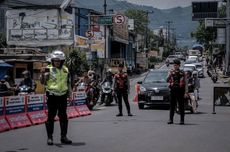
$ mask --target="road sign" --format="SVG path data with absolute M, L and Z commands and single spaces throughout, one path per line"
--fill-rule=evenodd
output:
M 92 38 L 94 35 L 93 31 L 89 30 L 87 31 L 86 32 L 86 37 L 88 38 Z
M 109 16 L 99 16 L 98 20 L 98 24 L 103 25 L 112 25 L 113 21 L 113 18 L 110 14 Z
M 226 26 L 226 19 L 222 18 L 205 18 L 205 26 L 206 28 L 209 27 L 225 28 Z
M 114 23 L 120 25 L 124 23 L 125 21 L 125 16 L 120 14 L 116 15 L 114 17 Z

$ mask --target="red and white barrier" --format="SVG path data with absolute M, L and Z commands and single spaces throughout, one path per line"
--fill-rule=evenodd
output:
M 6 119 L 8 122 L 11 128 L 11 129 L 23 127 L 32 125 L 32 124 L 29 119 L 26 112 L 27 103 L 26 102 L 26 96 L 8 96 L 10 97 L 5 97 L 5 109 Z
M 45 112 L 45 106 L 46 96 L 43 94 L 36 94 L 32 95 L 28 95 L 27 98 L 27 108 L 26 110 L 29 118 L 33 125 L 34 124 L 39 124 L 43 123 L 47 120 L 47 116 Z
M 0 132 L 16 128 L 24 127 L 32 125 L 44 123 L 47 119 L 47 115 L 46 96 L 43 94 L 35 94 L 31 95 L 15 96 L 0 97 Z M 72 118 L 82 116 L 90 115 L 92 113 L 91 112 L 85 104 L 86 99 L 86 95 L 84 91 L 80 92 L 74 92 L 72 95 L 72 101 L 68 101 L 67 110 L 67 112 L 68 118 Z M 55 120 L 59 120 L 58 115 L 57 117 L 56 115 Z
M 87 99 L 85 91 L 77 91 L 79 92 L 75 92 L 74 91 L 73 96 L 72 98 L 75 105 L 75 108 L 80 115 L 81 116 L 91 115 L 91 112 L 88 108 L 86 104 L 86 97 Z
M 10 127 L 6 119 L 5 118 L 5 113 L 4 98 L 2 97 L 0 97 L 0 132 L 7 131 L 5 130 L 10 130 Z

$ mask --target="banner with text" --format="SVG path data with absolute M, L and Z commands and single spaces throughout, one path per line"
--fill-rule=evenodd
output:
M 25 96 L 8 96 L 10 97 L 5 97 L 5 106 L 6 114 L 12 114 L 21 113 L 25 112 Z
M 45 96 L 42 94 L 39 94 L 35 95 L 29 95 L 27 99 L 28 111 L 29 112 L 37 111 L 45 109 L 44 108 Z

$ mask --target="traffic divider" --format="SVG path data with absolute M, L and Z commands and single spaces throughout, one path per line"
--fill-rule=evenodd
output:
M 27 115 L 26 110 L 27 104 L 26 100 L 27 96 L 9 96 L 4 98 L 5 106 L 5 111 L 6 119 L 9 124 L 11 129 L 23 127 L 32 125 L 31 121 L 30 120 Z
M 4 106 L 5 108 L 4 104 L 5 102 L 4 101 L 4 97 L 0 97 L 0 132 L 6 131 L 11 129 L 10 128 L 10 127 L 5 117 L 5 109 Z
M 73 101 L 72 100 L 68 100 L 67 110 L 67 114 L 68 118 L 73 118 L 81 116 L 80 115 L 76 109 L 75 110 L 75 105 Z
M 34 124 L 39 124 L 43 123 L 47 120 L 47 116 L 45 112 L 46 96 L 43 94 L 35 94 L 31 95 L 28 95 L 27 98 L 27 110 L 26 108 L 27 114 L 29 118 L 33 125 Z
M 72 94 L 72 98 L 75 105 L 75 108 L 80 115 L 81 116 L 91 115 L 91 111 L 89 109 L 86 104 L 87 97 L 85 91 L 77 91 L 79 92 L 75 92 Z

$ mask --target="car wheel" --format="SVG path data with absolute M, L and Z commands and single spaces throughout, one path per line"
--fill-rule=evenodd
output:
M 139 110 L 140 109 L 144 109 L 144 104 L 142 103 L 138 103 Z

